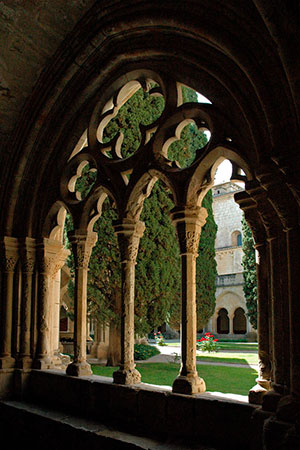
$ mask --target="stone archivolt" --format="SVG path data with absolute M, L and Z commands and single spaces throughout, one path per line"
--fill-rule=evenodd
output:
M 233 178 L 245 180 L 245 192 L 235 195 L 252 229 L 260 259 L 258 271 L 260 374 L 251 400 L 262 405 L 256 416 L 261 423 L 268 417 L 262 432 L 267 450 L 297 441 L 295 448 L 299 448 L 300 349 L 299 316 L 300 269 L 299 214 L 299 76 L 299 6 L 297 2 L 267 1 L 227 2 L 190 1 L 180 2 L 180 10 L 172 1 L 87 2 L 79 7 L 76 2 L 63 2 L 67 12 L 74 8 L 64 25 L 52 16 L 58 39 L 48 39 L 46 32 L 49 28 L 37 23 L 45 7 L 50 18 L 50 4 L 61 3 L 54 0 L 42 6 L 33 5 L 28 17 L 32 33 L 23 33 L 17 47 L 24 51 L 32 35 L 50 44 L 45 53 L 42 44 L 36 66 L 33 57 L 17 60 L 16 51 L 4 51 L 5 73 L 10 86 L 2 88 L 1 106 L 4 110 L 1 145 L 4 144 L 1 183 L 2 216 L 1 221 L 1 268 L 0 349 L 1 389 L 11 394 L 18 383 L 6 382 L 11 374 L 34 367 L 41 369 L 51 367 L 56 346 L 54 330 L 54 288 L 64 256 L 61 251 L 62 207 L 72 214 L 74 230 L 87 237 L 95 220 L 101 215 L 101 203 L 108 194 L 116 204 L 119 221 L 124 227 L 118 235 L 123 247 L 123 271 L 122 306 L 128 317 L 123 322 L 123 361 L 115 383 L 134 383 L 140 380 L 133 363 L 132 296 L 135 260 L 140 236 L 133 231 L 138 222 L 144 201 L 158 177 L 170 187 L 177 210 L 184 212 L 181 223 L 175 221 L 181 248 L 183 286 L 187 289 L 182 298 L 183 325 L 182 344 L 183 364 L 176 384 L 179 392 L 190 393 L 203 391 L 204 385 L 195 375 L 194 311 L 192 283 L 196 244 L 203 224 L 190 224 L 185 214 L 187 209 L 201 207 L 202 198 L 211 186 L 216 168 L 223 159 L 230 159 L 234 166 Z M 130 96 L 140 88 L 164 98 L 164 110 L 154 123 L 140 127 L 141 137 L 138 148 L 125 158 L 122 152 L 122 134 L 104 143 L 104 130 Z M 170 143 L 179 138 L 182 127 L 191 121 L 211 132 L 210 142 L 198 152 L 193 163 L 184 170 L 168 158 Z M 79 259 L 77 279 L 77 363 L 70 375 L 88 374 L 83 352 L 85 299 L 84 292 L 89 254 L 84 252 Z M 18 19 L 27 6 L 14 4 L 16 14 L 8 1 L 2 9 L 5 25 L 10 50 L 15 50 L 15 32 L 20 32 Z M 178 80 L 201 91 L 212 100 L 212 105 L 182 104 Z M 85 167 L 97 172 L 97 178 L 86 198 L 81 198 L 75 189 Z M 130 237 L 123 232 L 128 221 L 133 225 Z M 26 68 L 21 77 L 11 67 Z M 13 310 L 21 320 L 14 321 Z M 86 13 L 76 25 L 83 9 Z M 66 37 L 57 50 L 57 42 Z

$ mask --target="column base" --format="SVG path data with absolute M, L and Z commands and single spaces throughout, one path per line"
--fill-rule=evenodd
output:
M 267 380 L 256 378 L 257 384 L 252 388 L 251 388 L 248 395 L 249 403 L 254 404 L 260 405 L 262 404 L 264 395 L 270 390 L 271 386 L 270 387 L 270 382 Z
M 39 358 L 34 360 L 33 363 L 32 367 L 35 369 L 42 370 L 50 369 L 51 367 L 51 360 L 49 356 L 44 356 L 46 357 Z
M 10 356 L 2 356 L 4 357 L 0 357 L 0 369 L 6 369 L 15 367 L 15 358 L 14 358 Z
M 66 370 L 66 374 L 72 376 L 91 376 L 92 374 L 91 365 L 86 362 L 72 362 L 72 363 L 68 365 Z
M 262 407 L 263 410 L 265 411 L 269 411 L 273 412 L 276 411 L 279 400 L 282 398 L 282 395 L 277 392 L 273 391 L 275 390 L 270 390 L 263 396 Z
M 17 368 L 20 369 L 30 369 L 32 366 L 33 362 L 32 358 L 28 356 L 25 356 L 17 360 L 16 365 Z
M 137 384 L 141 382 L 141 374 L 135 369 L 127 370 L 123 369 L 119 369 L 113 373 L 113 382 L 116 384 L 130 385 Z
M 189 395 L 202 393 L 206 391 L 206 387 L 205 382 L 203 379 L 196 375 L 188 376 L 184 376 L 180 375 L 174 380 L 172 388 L 172 392 L 176 393 L 185 394 Z

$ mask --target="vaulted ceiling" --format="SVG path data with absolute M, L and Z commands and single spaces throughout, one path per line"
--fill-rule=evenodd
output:
M 300 139 L 299 126 L 300 109 L 299 30 L 299 2 L 256 0 L 229 1 L 193 0 L 167 0 L 163 1 L 125 0 L 121 2 L 114 0 L 95 1 L 89 0 L 8 0 L 0 3 L 0 27 L 2 43 L 0 57 L 0 150 L 2 199 L 23 197 L 30 198 L 33 194 L 32 176 L 40 165 L 43 172 L 57 174 L 50 164 L 63 149 L 57 147 L 57 140 L 63 141 L 61 136 L 71 131 L 78 140 L 84 124 L 79 125 L 76 134 L 74 121 L 87 122 L 88 109 L 85 104 L 91 103 L 91 109 L 100 90 L 109 87 L 111 73 L 122 75 L 125 65 L 129 70 L 136 65 L 150 64 L 167 72 L 206 95 L 221 110 L 228 112 L 236 126 L 243 129 L 245 137 L 245 156 L 251 154 L 254 165 L 281 155 L 284 143 L 291 153 L 297 153 Z M 15 179 L 10 175 L 15 169 Z

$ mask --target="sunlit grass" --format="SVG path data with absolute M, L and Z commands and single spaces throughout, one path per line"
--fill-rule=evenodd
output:
M 256 343 L 229 342 L 218 342 L 218 346 L 220 351 L 230 351 L 247 352 L 251 351 L 256 352 L 258 351 L 258 344 Z M 173 343 L 169 342 L 168 344 L 167 342 L 167 346 L 176 347 L 180 347 L 180 343 L 178 342 Z
M 198 367 L 198 374 L 205 379 L 207 391 L 215 392 L 230 393 L 241 395 L 248 395 L 249 389 L 255 385 L 255 380 L 257 377 L 257 371 L 250 368 L 240 368 L 224 366 L 212 366 L 207 365 Z M 141 374 L 143 382 L 156 385 L 172 386 L 173 381 L 177 376 L 179 372 L 179 364 L 169 363 L 138 363 L 137 368 Z M 118 368 L 93 365 L 92 368 L 94 374 L 108 377 L 112 377 L 113 372 Z
M 212 352 L 210 353 L 202 353 L 200 356 L 198 353 L 197 359 L 198 361 L 215 362 L 219 362 L 241 364 L 249 365 L 250 364 L 258 364 L 258 353 L 238 353 L 240 352 L 235 353 L 231 352 L 227 353 L 228 352 Z

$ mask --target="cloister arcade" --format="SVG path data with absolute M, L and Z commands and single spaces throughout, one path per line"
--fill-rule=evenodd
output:
M 92 114 L 89 128 L 76 145 L 64 168 L 59 182 L 60 194 L 46 216 L 42 230 L 42 240 L 37 246 L 36 255 L 38 270 L 36 312 L 24 303 L 21 314 L 21 341 L 28 346 L 22 349 L 17 360 L 18 367 L 50 368 L 58 357 L 59 272 L 69 252 L 63 245 L 63 229 L 66 212 L 71 213 L 74 229 L 69 235 L 75 262 L 74 335 L 74 360 L 67 368 L 67 374 L 75 376 L 91 375 L 91 369 L 86 360 L 87 322 L 87 274 L 90 255 L 97 238 L 92 226 L 100 216 L 103 202 L 108 195 L 117 205 L 119 218 L 114 227 L 118 238 L 122 262 L 121 366 L 114 374 L 114 383 L 135 384 L 140 381 L 140 375 L 136 369 L 133 358 L 134 338 L 134 299 L 135 265 L 139 244 L 145 225 L 140 219 L 144 199 L 148 197 L 155 182 L 160 177 L 172 192 L 175 206 L 170 215 L 177 231 L 182 263 L 182 319 L 181 323 L 182 363 L 181 371 L 173 386 L 173 392 L 191 394 L 205 391 L 205 383 L 198 375 L 196 369 L 196 317 L 195 264 L 201 229 L 208 213 L 201 206 L 201 201 L 213 184 L 215 170 L 225 157 L 230 158 L 235 168 L 235 176 L 241 180 L 247 179 L 245 175 L 240 175 L 241 168 L 251 180 L 250 170 L 233 146 L 232 141 L 240 137 L 228 122 L 224 144 L 219 144 L 224 138 L 224 125 L 227 119 L 211 105 L 197 103 L 181 104 L 181 84 L 149 70 L 142 69 L 127 74 L 114 82 L 114 91 L 105 92 Z M 106 143 L 103 139 L 104 128 L 128 99 L 140 88 L 150 91 L 150 95 L 159 95 L 165 98 L 164 112 L 157 121 L 147 126 L 141 126 L 141 140 L 138 150 L 126 159 L 122 157 L 121 132 Z M 190 122 L 195 122 L 200 130 L 210 130 L 211 137 L 208 148 L 198 150 L 195 162 L 185 169 L 180 168 L 178 162 L 168 159 L 168 149 L 172 142 L 180 139 L 181 130 Z M 97 178 L 88 195 L 83 200 L 75 185 L 88 164 L 90 171 L 97 172 Z M 8 335 L 3 342 L 3 356 L 1 363 L 3 368 L 11 367 L 15 360 L 10 349 L 10 340 Z M 25 335 L 25 330 L 29 330 L 32 314 L 37 314 L 35 341 Z M 34 295 L 32 270 L 25 276 L 29 287 L 24 302 Z M 25 244 L 25 261 L 30 260 L 33 265 L 34 256 L 28 256 L 29 246 Z M 6 327 L 6 333 L 15 331 Z
M 11 430 L 6 410 L 16 413 L 18 407 L 9 401 L 16 399 L 76 411 L 80 404 L 80 414 L 101 420 L 108 417 L 129 430 L 168 436 L 193 437 L 198 442 L 210 442 L 217 448 L 230 441 L 230 449 L 269 450 L 299 448 L 300 376 L 299 151 L 299 54 L 298 1 L 290 5 L 280 1 L 249 0 L 239 3 L 158 1 L 106 1 L 63 2 L 64 15 L 53 13 L 51 6 L 22 5 L 6 6 L 3 13 L 12 29 L 5 29 L 9 38 L 21 28 L 16 25 L 24 13 L 34 37 L 38 57 L 33 68 L 32 47 L 26 45 L 28 34 L 17 42 L 24 52 L 4 52 L 5 78 L 15 89 L 13 95 L 8 87 L 2 88 L 4 118 L 1 127 L 1 219 L 0 396 L 0 419 L 4 431 Z M 217 166 L 227 158 L 233 165 L 232 180 L 244 180 L 245 190 L 234 195 L 252 231 L 257 252 L 259 376 L 249 395 L 249 404 L 212 400 L 205 393 L 205 382 L 196 370 L 195 266 L 199 239 L 207 214 L 202 205 L 203 198 L 212 185 Z M 175 206 L 170 215 L 177 232 L 181 258 L 181 368 L 170 393 L 144 386 L 133 360 L 135 263 L 145 225 L 140 219 L 144 201 L 159 178 L 170 189 Z M 114 225 L 122 260 L 121 305 L 121 363 L 111 382 L 93 379 L 86 357 L 86 288 L 89 259 L 97 238 L 92 226 L 101 218 L 102 205 L 107 197 L 117 206 L 118 218 Z M 140 126 L 140 143 L 129 155 L 122 154 L 122 133 L 107 140 L 104 135 L 105 128 L 122 106 L 139 89 L 164 99 L 164 109 L 154 123 Z M 69 363 L 65 372 L 54 370 L 59 364 L 59 297 L 61 269 L 69 253 L 64 247 L 63 231 L 66 212 L 72 217 L 73 229 L 68 235 L 75 262 L 74 333 L 74 361 Z M 184 168 L 171 158 L 169 148 L 189 122 L 210 133 L 209 142 L 196 152 L 195 159 Z M 210 99 L 211 104 L 181 102 L 181 85 L 190 87 Z M 84 169 L 91 171 L 95 181 L 83 199 L 75 189 Z M 242 327 L 241 311 L 233 319 L 240 332 Z M 39 26 L 45 11 L 47 26 Z M 51 40 L 47 34 L 53 27 L 55 38 Z M 153 403 L 160 416 L 153 418 Z M 19 433 L 26 432 L 26 427 L 19 426 Z

